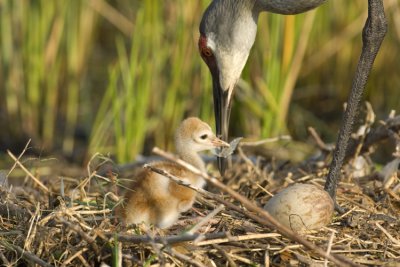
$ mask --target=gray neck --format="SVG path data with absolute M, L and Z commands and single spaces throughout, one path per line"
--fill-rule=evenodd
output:
M 315 8 L 323 3 L 327 0 L 256 0 L 256 7 L 261 11 L 266 11 L 274 13 L 290 15 L 288 14 L 295 14 L 302 13 Z
M 281 14 L 287 14 L 285 15 L 302 13 L 315 8 L 327 1 L 325 0 L 213 0 L 207 9 L 205 13 L 214 13 L 209 16 L 215 16 L 215 19 L 209 19 L 212 23 L 216 21 L 224 23 L 229 27 L 230 27 L 238 20 L 244 17 L 252 16 L 254 21 L 257 22 L 259 13 L 265 11 Z M 200 27 L 202 28 L 209 27 L 207 24 Z M 223 19 L 218 17 L 223 15 Z
M 176 148 L 177 152 L 177 153 L 181 159 L 199 169 L 200 171 L 205 172 L 206 170 L 204 161 L 202 159 L 199 154 L 193 151 L 187 149 L 183 149 L 178 147 Z
M 256 23 L 258 19 L 258 13 L 263 10 L 260 10 L 256 0 L 214 0 L 208 7 L 204 13 L 203 18 L 208 18 L 201 20 L 200 31 L 209 32 L 225 32 L 232 28 L 236 23 L 241 21 L 245 18 L 251 17 Z

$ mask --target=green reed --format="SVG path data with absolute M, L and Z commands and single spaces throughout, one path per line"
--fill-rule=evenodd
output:
M 53 1 L 40 0 L 36 1 L 1 1 L 0 6 L 1 18 L 1 59 L 3 83 L 1 89 L 1 93 L 4 97 L 5 107 L 3 111 L 7 116 L 9 131 L 18 134 L 25 133 L 44 149 L 50 149 L 55 148 L 55 143 L 62 141 L 63 151 L 68 154 L 72 152 L 74 144 L 74 137 L 80 105 L 80 91 L 88 56 L 92 42 L 91 38 L 93 33 L 97 14 L 83 1 Z
M 22 1 L 0 0 L 0 104 L 1 126 L 6 125 L 1 135 L 17 138 L 30 137 L 35 145 L 47 150 L 60 150 L 69 156 L 76 148 L 76 128 L 84 129 L 89 136 L 89 153 L 97 152 L 114 154 L 119 162 L 130 161 L 144 151 L 148 153 L 154 144 L 171 150 L 174 130 L 185 116 L 198 116 L 213 125 L 211 75 L 197 52 L 198 27 L 202 13 L 209 1 L 190 1 L 178 0 L 162 2 L 156 0 L 136 1 L 120 0 L 108 3 L 102 0 L 83 1 L 51 0 Z M 315 11 L 296 16 L 261 14 L 259 21 L 258 35 L 234 98 L 231 128 L 231 135 L 260 138 L 272 136 L 290 131 L 304 138 L 305 126 L 315 126 L 324 133 L 336 133 L 320 113 L 334 113 L 339 121 L 343 103 L 351 86 L 351 80 L 361 47 L 361 32 L 366 16 L 366 2 L 338 0 L 329 2 Z M 385 4 L 390 28 L 371 75 L 366 96 L 381 113 L 397 108 L 400 95 L 398 88 L 400 81 L 396 71 L 400 61 L 398 50 L 400 37 L 398 29 L 399 2 L 387 0 Z M 324 98 L 334 99 L 333 104 L 320 103 Z

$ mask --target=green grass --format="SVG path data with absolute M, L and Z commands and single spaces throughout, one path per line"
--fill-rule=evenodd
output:
M 310 32 L 313 26 L 315 10 L 304 15 L 292 16 L 284 16 L 268 14 L 263 14 L 259 21 L 260 26 L 258 30 L 262 33 L 268 32 L 267 38 L 257 38 L 256 50 L 253 56 L 250 60 L 258 61 L 261 75 L 254 78 L 254 89 L 261 97 L 262 101 L 251 101 L 249 105 L 257 104 L 255 117 L 261 120 L 260 135 L 265 137 L 279 134 L 286 131 L 286 122 L 289 105 L 291 98 L 303 60 L 305 50 L 309 40 Z
M 164 147 L 170 147 L 174 129 L 184 116 L 190 104 L 191 94 L 197 86 L 197 93 L 200 97 L 201 88 L 193 83 L 197 74 L 194 69 L 203 69 L 200 73 L 205 73 L 205 66 L 200 65 L 200 62 L 191 60 L 191 55 L 197 53 L 193 44 L 193 36 L 186 34 L 186 24 L 183 11 L 179 9 L 180 15 L 176 18 L 176 22 L 168 27 L 160 19 L 166 11 L 160 8 L 158 1 L 145 1 L 136 12 L 134 35 L 130 41 L 131 45 L 128 50 L 122 37 L 117 38 L 116 43 L 118 54 L 117 63 L 111 67 L 109 83 L 94 124 L 90 147 L 93 151 L 110 152 L 123 162 L 131 160 L 143 150 L 147 133 L 151 132 L 153 141 Z M 210 120 L 211 112 L 202 112 Z M 210 110 L 200 105 L 196 109 Z M 183 0 L 179 6 L 183 6 Z M 207 101 L 205 106 L 209 107 Z M 114 129 L 110 133 L 109 129 Z
M 23 140 L 26 136 L 31 138 L 36 146 L 48 151 L 59 150 L 71 156 L 80 144 L 76 143 L 76 129 L 83 129 L 90 138 L 85 143 L 90 154 L 98 152 L 115 156 L 118 162 L 132 161 L 139 154 L 155 145 L 171 150 L 174 130 L 185 116 L 198 116 L 213 125 L 211 77 L 197 50 L 198 26 L 202 12 L 209 2 L 176 0 L 163 3 L 153 0 L 136 2 L 119 0 L 106 5 L 104 1 L 37 0 L 33 1 L 0 0 L 0 111 L 2 131 L 0 138 L 11 137 Z M 363 1 L 348 2 L 344 0 L 329 1 L 315 11 L 296 16 L 285 16 L 266 14 L 260 16 L 258 36 L 234 99 L 231 129 L 231 136 L 250 136 L 261 138 L 288 132 L 295 133 L 299 139 L 306 138 L 304 128 L 310 125 L 318 125 L 323 134 L 335 136 L 337 128 L 330 127 L 330 120 L 339 121 L 341 117 L 341 105 L 346 99 L 361 46 L 360 32 L 365 20 L 367 4 Z M 381 117 L 391 109 L 399 109 L 398 100 L 400 96 L 398 68 L 400 64 L 398 20 L 400 4 L 395 1 L 385 1 L 390 28 L 368 84 L 366 96 Z M 307 120 L 298 119 L 301 114 L 314 114 Z
M 61 142 L 64 153 L 71 153 L 74 145 L 74 133 L 77 126 L 77 119 L 80 107 L 80 99 L 81 83 L 87 67 L 87 60 L 93 40 L 91 39 L 97 15 L 84 1 L 50 1 L 43 0 L 39 1 L 0 1 L 1 27 L 1 76 L 5 78 L 0 93 L 5 96 L 4 100 L 5 108 L 0 110 L 6 114 L 10 132 L 17 133 L 24 132 L 38 144 L 48 149 L 54 149 L 57 142 Z

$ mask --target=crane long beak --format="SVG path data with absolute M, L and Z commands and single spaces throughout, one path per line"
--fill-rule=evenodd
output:
M 223 90 L 220 84 L 218 74 L 213 76 L 213 86 L 214 108 L 216 124 L 216 129 L 217 137 L 221 139 L 226 142 L 228 141 L 228 137 L 229 123 L 231 107 L 231 92 L 232 89 Z M 219 171 L 223 176 L 226 169 L 227 163 L 226 158 L 218 157 L 217 159 Z

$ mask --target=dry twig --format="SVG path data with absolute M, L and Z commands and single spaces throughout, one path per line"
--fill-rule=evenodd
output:
M 44 267 L 51 267 L 54 265 L 49 264 L 34 254 L 27 251 L 16 245 L 9 243 L 8 242 L 4 240 L 0 240 L 0 244 L 1 244 L 8 249 L 17 252 L 17 254 L 29 262 L 37 264 Z
M 95 242 L 95 239 L 90 236 L 86 233 L 80 228 L 76 225 L 75 225 L 68 221 L 62 218 L 58 218 L 58 220 L 72 230 L 80 235 L 87 243 L 91 245 L 94 251 L 98 257 L 101 255 L 101 252 L 99 248 Z
M 8 155 L 12 158 L 15 162 L 29 177 L 45 191 L 48 193 L 49 192 L 50 192 L 48 188 L 37 178 L 28 170 L 25 167 L 15 156 L 11 151 L 7 150 Z

